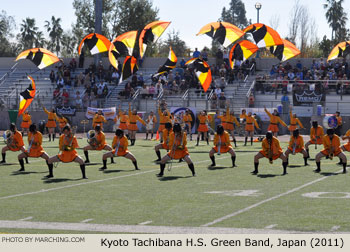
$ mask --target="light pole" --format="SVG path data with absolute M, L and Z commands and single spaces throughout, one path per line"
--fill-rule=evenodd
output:
M 257 23 L 259 23 L 259 12 L 262 7 L 262 4 L 258 2 L 255 4 L 255 7 L 257 11 Z M 257 53 L 256 58 L 259 58 L 260 53 L 258 49 Z

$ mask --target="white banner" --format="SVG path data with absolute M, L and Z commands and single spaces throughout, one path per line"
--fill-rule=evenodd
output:
M 93 119 L 93 118 L 98 111 L 101 110 L 106 120 L 113 120 L 115 118 L 116 114 L 116 109 L 115 107 L 105 108 L 98 108 L 88 107 L 85 115 L 87 119 Z
M 190 112 L 192 119 L 192 133 L 195 133 L 196 114 L 196 108 L 192 107 L 170 107 L 170 113 L 175 113 L 175 117 L 176 115 L 180 115 L 181 113 L 185 114 L 185 112 L 188 108 L 190 111 Z

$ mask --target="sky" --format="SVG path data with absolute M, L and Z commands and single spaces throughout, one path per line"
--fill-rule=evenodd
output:
M 223 6 L 228 8 L 230 0 L 153 0 L 153 6 L 159 9 L 159 19 L 172 22 L 167 31 L 162 36 L 163 39 L 167 38 L 167 33 L 174 30 L 179 32 L 180 37 L 192 50 L 197 46 L 200 50 L 205 46 L 211 47 L 211 38 L 205 35 L 196 36 L 201 27 L 211 22 L 217 21 L 221 14 Z M 44 31 L 45 20 L 50 20 L 51 16 L 60 17 L 62 20 L 62 26 L 64 30 L 71 29 L 71 24 L 75 22 L 74 10 L 72 6 L 72 0 L 3 0 L 0 6 L 0 10 L 4 10 L 9 15 L 14 17 L 17 25 L 17 30 L 15 33 L 19 32 L 19 25 L 25 17 L 35 18 L 37 25 L 41 31 Z M 294 4 L 294 0 L 243 0 L 246 10 L 247 20 L 251 19 L 254 24 L 257 20 L 257 11 L 254 4 L 259 1 L 262 5 L 260 12 L 260 22 L 270 26 L 272 19 L 278 19 L 279 23 L 277 30 L 283 38 L 288 35 L 288 25 L 290 21 L 290 12 Z M 325 11 L 322 4 L 326 0 L 299 0 L 300 4 L 304 5 L 308 8 L 311 18 L 315 19 L 317 33 L 320 40 L 326 35 L 329 39 L 331 35 L 331 30 L 326 22 Z M 350 20 L 350 0 L 345 0 L 343 6 Z M 348 21 L 347 27 L 349 27 L 350 21 Z

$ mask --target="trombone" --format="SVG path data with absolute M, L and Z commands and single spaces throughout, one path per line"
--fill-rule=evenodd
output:
M 272 138 L 270 143 L 269 141 L 270 146 L 268 152 L 269 163 L 272 164 L 273 164 L 273 158 L 272 143 Z

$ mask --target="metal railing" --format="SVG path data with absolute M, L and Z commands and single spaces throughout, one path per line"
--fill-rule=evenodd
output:
M 164 94 L 164 92 L 163 88 L 162 88 L 159 93 L 157 97 L 157 100 L 163 99 L 162 98 Z
M 138 97 L 140 93 L 140 89 L 137 89 L 134 93 L 132 97 L 132 100 L 135 101 Z
M 188 88 L 184 93 L 182 97 L 182 100 L 186 100 L 188 98 L 189 90 Z

